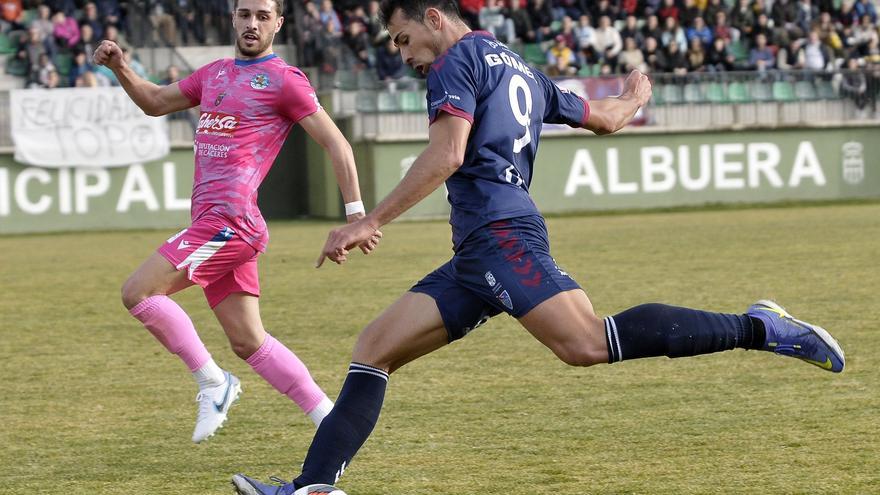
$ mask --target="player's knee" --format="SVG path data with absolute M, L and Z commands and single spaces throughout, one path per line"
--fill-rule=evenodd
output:
M 383 351 L 384 347 L 379 336 L 379 332 L 371 332 L 369 326 L 359 337 L 352 356 L 352 361 L 358 363 L 385 370 L 390 373 L 401 366 L 399 365 L 391 355 Z
M 256 339 L 249 336 L 237 336 L 229 339 L 231 349 L 241 359 L 246 360 L 259 350 L 260 346 L 260 342 Z
M 124 306 L 130 310 L 136 306 L 141 302 L 148 297 L 148 294 L 144 293 L 133 278 L 129 278 L 123 285 L 121 289 L 121 299 Z
M 607 363 L 607 349 L 603 348 L 600 349 L 595 346 L 588 344 L 581 344 L 579 345 L 571 345 L 561 346 L 553 350 L 557 357 L 566 364 L 572 366 L 585 367 L 603 363 Z

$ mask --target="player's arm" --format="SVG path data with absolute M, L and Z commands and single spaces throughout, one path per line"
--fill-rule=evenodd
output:
M 357 170 L 351 146 L 329 115 L 324 110 L 320 109 L 314 113 L 300 120 L 299 123 L 309 135 L 313 139 L 328 153 L 345 204 L 356 202 L 361 200 Z M 352 221 L 364 217 L 363 212 L 352 215 L 347 215 L 348 220 Z
M 115 42 L 104 40 L 96 49 L 93 57 L 96 64 L 106 66 L 111 69 L 123 88 L 129 96 L 148 116 L 159 116 L 195 106 L 180 90 L 177 83 L 166 86 L 160 86 L 138 76 L 124 61 L 122 51 Z
M 639 108 L 647 104 L 652 95 L 651 83 L 645 74 L 634 70 L 626 77 L 622 94 L 617 97 L 610 97 L 598 100 L 589 101 L 589 115 L 583 127 L 601 135 L 613 133 L 623 128 L 632 120 Z
M 429 128 L 429 143 L 425 150 L 419 155 L 400 183 L 365 217 L 354 223 L 331 231 L 316 265 L 320 266 L 327 257 L 337 263 L 345 262 L 348 250 L 362 242 L 373 232 L 396 218 L 433 192 L 462 165 L 472 124 L 466 119 L 441 112 Z

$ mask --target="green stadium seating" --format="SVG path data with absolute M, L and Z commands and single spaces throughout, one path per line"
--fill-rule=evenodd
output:
M 839 99 L 840 97 L 831 82 L 822 80 L 823 81 L 817 81 L 816 84 L 817 96 L 821 99 Z
M 357 84 L 359 89 L 364 89 L 375 90 L 380 88 L 380 84 L 378 80 L 378 77 L 375 71 L 367 69 L 359 71 L 356 76 L 357 80 Z
M 358 88 L 358 82 L 357 75 L 353 71 L 347 70 L 337 70 L 334 75 L 334 87 L 340 89 L 353 90 Z
M 654 83 L 652 89 L 652 98 L 651 102 L 655 105 L 663 105 L 667 103 L 664 97 L 665 88 L 664 84 Z
M 400 111 L 400 104 L 397 93 L 393 93 L 385 91 L 381 91 L 378 93 L 377 110 L 380 112 L 396 112 Z
M 683 94 L 683 98 L 686 103 L 701 103 L 706 100 L 705 96 L 700 85 L 696 83 L 689 83 L 684 85 Z
M 751 101 L 747 86 L 741 82 L 731 82 L 727 87 L 728 101 L 735 103 L 746 103 Z
M 69 75 L 73 64 L 73 58 L 70 54 L 66 53 L 58 53 L 55 58 L 55 64 L 59 74 L 65 77 Z
M 0 33 L 0 54 L 15 54 L 17 50 L 17 43 L 11 38 L 5 34 Z
M 795 94 L 799 100 L 813 100 L 817 99 L 817 92 L 815 86 L 811 82 L 807 81 L 799 81 L 795 83 Z
M 424 91 L 402 91 L 400 97 L 400 109 L 406 112 L 425 112 L 427 108 L 427 103 Z
M 527 63 L 534 65 L 542 65 L 546 64 L 546 56 L 540 44 L 536 43 L 528 43 L 524 45 L 523 57 Z
M 773 94 L 771 86 L 766 83 L 756 81 L 752 81 L 749 85 L 749 93 L 752 100 L 760 102 L 771 101 L 773 100 Z
M 772 95 L 774 100 L 784 102 L 794 101 L 797 99 L 795 95 L 794 87 L 789 81 L 775 81 L 772 86 Z
M 6 63 L 6 72 L 11 75 L 25 77 L 28 75 L 29 69 L 28 63 L 24 60 L 17 59 L 12 57 L 8 57 Z
M 734 57 L 736 62 L 741 62 L 747 60 L 749 55 L 748 48 L 744 42 L 740 40 L 731 41 L 731 42 L 728 46 L 730 52 Z
M 726 92 L 726 88 L 722 83 L 712 82 L 705 87 L 704 92 L 707 101 L 714 103 L 728 103 L 729 101 Z
M 590 65 L 586 64 L 584 66 L 579 69 L 577 75 L 583 77 L 589 77 L 594 74 L 592 74 L 592 68 Z
M 372 91 L 359 91 L 356 98 L 356 108 L 358 112 L 367 113 L 374 113 L 378 111 L 377 93 Z
M 678 104 L 684 101 L 683 91 L 681 86 L 673 83 L 674 84 L 667 84 L 662 87 L 662 92 L 661 97 L 665 103 L 670 104 Z

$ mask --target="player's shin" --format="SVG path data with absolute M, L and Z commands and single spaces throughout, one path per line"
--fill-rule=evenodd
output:
M 196 372 L 211 360 L 211 356 L 200 339 L 188 315 L 172 300 L 164 295 L 155 295 L 144 300 L 130 310 L 130 314 L 143 323 L 146 328 L 163 344 L 168 351 L 180 357 L 192 372 Z
M 745 315 L 715 313 L 659 304 L 643 304 L 604 319 L 610 364 L 619 361 L 664 355 L 673 358 L 718 352 L 735 348 L 758 349 L 764 344 L 764 330 L 762 325 Z
M 316 384 L 305 365 L 293 352 L 268 333 L 263 343 L 257 351 L 246 360 L 253 370 L 262 377 L 277 390 L 292 399 L 318 426 L 332 407 L 332 403 L 320 387 Z
M 352 362 L 347 376 L 335 405 L 330 413 L 320 425 L 313 440 L 304 463 L 302 474 L 293 481 L 297 488 L 318 483 L 334 484 L 342 474 L 356 453 L 370 435 L 378 419 L 384 398 L 388 378 L 388 374 L 380 369 Z

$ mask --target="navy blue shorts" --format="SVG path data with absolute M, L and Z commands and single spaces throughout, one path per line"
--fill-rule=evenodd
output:
M 450 342 L 461 338 L 499 313 L 505 312 L 517 318 L 526 314 L 540 303 L 559 293 L 581 288 L 569 275 L 557 266 L 550 253 L 546 226 L 541 216 L 527 216 L 490 223 L 476 230 L 467 237 L 451 260 L 429 274 L 409 290 L 413 292 L 428 294 L 437 302 Z

